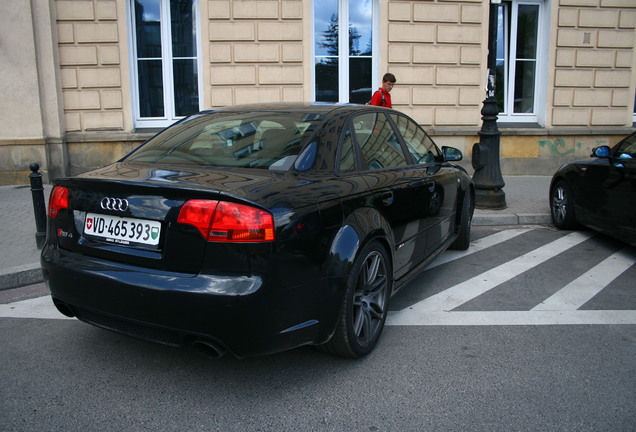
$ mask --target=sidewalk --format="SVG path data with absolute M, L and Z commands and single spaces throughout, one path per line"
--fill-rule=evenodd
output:
M 473 226 L 488 225 L 518 225 L 541 224 L 550 224 L 551 220 L 549 204 L 549 187 L 552 176 L 503 176 L 505 184 L 503 189 L 506 195 L 507 208 L 503 210 L 476 210 L 473 219 Z
M 39 251 L 36 246 L 35 234 L 36 230 L 31 191 L 28 185 L 21 186 L 0 186 L 0 237 L 2 241 L 2 252 L 0 256 L 0 291 L 41 282 L 42 278 L 39 261 Z M 551 223 L 548 199 L 548 190 L 551 176 L 504 176 L 507 208 L 503 210 L 476 210 L 473 220 L 473 225 L 503 225 L 546 224 Z M 47 204 L 51 186 L 45 185 L 45 200 Z

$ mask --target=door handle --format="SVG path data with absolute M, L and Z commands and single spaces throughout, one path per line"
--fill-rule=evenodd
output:
M 392 192 L 386 192 L 382 194 L 382 203 L 386 206 L 388 206 L 392 204 L 394 199 L 394 196 Z

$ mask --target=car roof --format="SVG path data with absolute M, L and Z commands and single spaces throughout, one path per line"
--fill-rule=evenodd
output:
M 260 111 L 267 112 L 300 112 L 326 114 L 334 112 L 349 112 L 373 109 L 386 109 L 381 107 L 356 104 L 324 103 L 325 102 L 295 102 L 291 103 L 279 102 L 273 103 L 261 103 L 237 105 L 221 107 L 207 112 L 231 111 L 242 112 L 256 112 Z

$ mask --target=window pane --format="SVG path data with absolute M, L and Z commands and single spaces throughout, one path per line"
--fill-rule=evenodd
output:
M 516 114 L 535 114 L 535 91 L 537 86 L 538 48 L 539 4 L 520 4 L 520 2 L 503 2 L 498 9 L 497 48 L 496 83 L 495 96 L 500 114 L 509 116 Z
M 137 88 L 138 116 L 135 120 L 136 126 L 161 126 L 176 119 L 199 111 L 198 57 L 197 38 L 197 0 L 128 0 L 134 12 L 136 81 L 133 85 Z
M 316 91 L 316 100 L 326 102 L 338 102 L 338 57 L 327 57 L 325 58 L 317 58 L 316 61 L 315 71 Z
M 507 41 L 508 37 L 507 28 L 509 9 L 507 5 L 503 4 L 498 6 L 497 11 L 496 59 L 495 82 L 495 97 L 499 113 L 505 113 L 505 106 L 507 87 L 506 71 L 508 54 L 507 51 Z
M 536 62 L 532 61 L 516 61 L 514 100 L 514 113 L 534 113 L 534 100 L 535 74 Z
M 496 38 L 497 42 L 496 49 L 496 56 L 497 60 L 505 60 L 506 54 L 506 48 L 505 39 L 506 41 L 507 14 L 508 6 L 499 4 L 497 8 L 497 29 Z
M 371 0 L 349 0 L 349 17 L 350 21 L 349 30 L 349 52 L 351 56 L 360 56 L 358 55 L 368 56 L 372 56 L 372 7 Z
M 625 140 L 616 151 L 615 156 L 622 159 L 627 160 L 631 163 L 634 158 L 636 158 L 636 136 L 632 135 Z M 621 163 L 625 163 L 622 160 Z
M 139 90 L 139 105 L 141 117 L 164 117 L 164 112 L 163 89 L 162 66 L 162 60 L 138 60 Z
M 349 63 L 349 102 L 363 104 L 367 103 L 371 98 L 372 93 L 371 70 L 372 72 L 371 58 L 350 58 Z
M 325 56 L 323 55 L 338 56 L 338 0 L 316 0 L 314 3 L 314 16 L 315 24 L 314 28 L 315 50 L 316 55 Z
M 415 163 L 421 164 L 432 163 L 440 156 L 439 150 L 429 136 L 414 122 L 403 116 L 391 115 L 396 123 L 400 132 Z
M 192 57 L 196 56 L 196 39 L 195 28 L 196 30 L 193 0 L 171 0 L 170 6 L 171 12 L 172 45 L 173 53 L 173 57 Z
M 361 151 L 363 157 L 366 161 L 369 169 L 379 169 L 406 166 L 406 159 L 404 155 L 400 144 L 395 132 L 384 114 L 380 113 L 370 113 L 356 116 L 353 121 L 356 140 Z
M 497 106 L 499 113 L 505 113 L 505 98 L 507 85 L 505 77 L 506 77 L 505 70 L 505 64 L 503 60 L 501 61 L 497 60 L 495 74 L 496 75 L 495 82 L 495 98 Z
M 313 0 L 314 26 L 313 30 L 314 42 L 315 79 L 314 88 L 316 101 L 365 103 L 370 100 L 373 85 L 372 80 L 373 51 L 372 46 L 373 18 L 373 4 L 380 0 Z M 340 27 L 347 30 L 339 33 Z
M 175 106 L 175 116 L 185 116 L 199 111 L 198 88 L 198 73 L 196 60 L 186 59 L 179 59 L 173 61 L 173 78 Z
M 519 5 L 518 10 L 517 37 L 517 53 L 516 55 L 518 59 L 536 59 L 537 45 L 538 21 L 538 6 L 534 5 Z
M 135 23 L 137 50 L 137 54 L 138 58 L 161 58 L 161 40 L 160 17 L 160 0 L 135 0 L 134 6 L 135 8 Z

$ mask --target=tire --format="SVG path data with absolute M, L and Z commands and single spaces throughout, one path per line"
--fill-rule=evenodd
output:
M 566 230 L 576 228 L 577 224 L 573 204 L 573 195 L 570 186 L 563 180 L 559 180 L 551 191 L 550 196 L 550 206 L 552 221 L 557 228 Z
M 377 241 L 372 241 L 363 248 L 354 262 L 351 273 L 347 280 L 346 289 L 335 332 L 331 339 L 319 347 L 323 351 L 339 356 L 349 358 L 360 358 L 371 352 L 377 344 L 383 329 L 388 310 L 389 298 L 393 281 L 391 263 L 384 247 Z
M 464 195 L 459 222 L 458 231 L 458 235 L 455 241 L 450 245 L 449 249 L 456 250 L 467 250 L 470 244 L 471 226 L 473 213 L 472 196 L 470 190 L 467 190 Z

